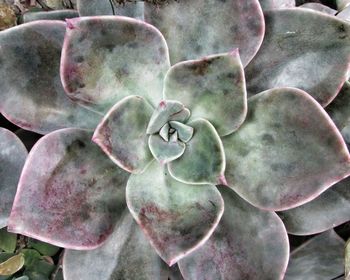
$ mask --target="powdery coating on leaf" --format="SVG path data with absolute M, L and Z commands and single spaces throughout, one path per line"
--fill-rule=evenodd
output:
M 131 215 L 125 210 L 123 216 L 120 221 L 116 226 L 112 234 L 102 246 L 94 250 L 84 251 L 80 251 L 66 250 L 63 259 L 63 271 L 65 280 L 87 279 L 120 280 L 168 280 L 168 269 L 165 263 L 159 257 L 151 246 L 139 227 L 134 221 Z
M 344 273 L 344 248 L 345 242 L 332 230 L 315 237 L 302 245 L 291 253 L 290 259 L 287 271 L 285 276 L 285 280 L 295 280 L 306 279 L 311 280 L 330 279 L 334 279 Z
M 289 254 L 289 249 L 288 238 L 283 224 L 275 213 L 260 210 L 252 206 L 243 200 L 231 190 L 226 187 L 219 187 L 225 203 L 225 209 L 224 214 L 219 224 L 214 232 L 207 242 L 191 254 L 180 261 L 179 264 L 182 274 L 186 280 L 195 280 L 199 279 L 214 280 L 234 279 L 237 280 L 253 280 L 282 279 L 287 266 Z
M 137 222 L 143 230 L 160 257 L 171 266 L 203 244 L 210 236 L 215 229 L 223 213 L 224 207 L 223 201 L 220 194 L 214 185 L 204 185 L 200 186 L 184 184 L 175 180 L 169 175 L 164 166 L 161 166 L 157 161 L 153 161 L 142 174 L 136 175 L 131 175 L 127 185 L 126 194 L 128 207 Z
M 350 220 L 350 177 L 347 178 L 333 186 L 311 201 L 298 207 L 285 211 L 279 213 L 289 233 L 296 235 L 308 235 L 318 233 L 335 227 L 345 222 Z
M 99 145 L 102 149 L 118 166 L 131 173 L 140 173 L 152 159 L 152 156 L 148 147 L 148 136 L 146 133 L 147 126 L 152 114 L 153 110 L 152 106 L 143 98 L 139 96 L 129 96 L 120 101 L 111 109 L 98 126 L 93 136 L 93 141 Z
M 244 72 L 237 49 L 229 53 L 210 56 L 197 60 L 181 62 L 173 66 L 168 72 L 165 78 L 164 95 L 164 99 L 172 99 L 181 101 L 191 112 L 191 119 L 204 118 L 210 121 L 214 126 L 220 135 L 228 135 L 237 129 L 244 121 L 247 111 L 247 96 L 245 84 Z
M 318 3 L 306 3 L 304 4 L 299 6 L 299 8 L 305 8 L 321 12 L 326 14 L 333 15 L 337 14 L 337 10 L 335 10 L 325 5 Z
M 257 207 L 265 209 L 278 210 L 284 210 L 295 207 L 312 200 L 335 183 L 339 181 L 350 174 L 350 162 L 349 153 L 341 135 L 329 117 L 318 103 L 306 93 L 298 89 L 286 88 L 268 90 L 249 99 L 247 119 L 238 131 L 222 139 L 226 156 L 226 177 L 229 186 L 245 199 Z
M 350 24 L 328 15 L 306 9 L 294 8 L 296 9 L 271 10 L 265 13 L 266 32 L 263 43 L 259 51 L 245 71 L 246 76 L 248 93 L 250 96 L 275 87 L 294 87 L 304 90 L 313 96 L 321 105 L 325 106 L 330 103 L 340 90 L 347 77 L 350 59 Z
M 79 106 L 71 101 L 66 95 L 61 84 L 59 73 L 59 68 L 62 44 L 65 31 L 65 24 L 60 21 L 37 21 L 6 30 L 0 33 L 0 90 L 1 98 L 0 111 L 5 117 L 18 126 L 22 128 L 40 133 L 47 133 L 58 129 L 67 127 L 94 128 L 100 118 L 100 116 Z
M 80 16 L 91 16 L 110 15 L 114 15 L 125 16 L 135 18 L 142 20 L 144 19 L 144 3 L 139 1 L 140 2 L 126 2 L 125 4 L 115 5 L 112 0 L 77 0 L 77 8 L 79 12 Z
M 339 130 L 341 130 L 348 125 L 350 125 L 350 83 L 346 81 L 343 86 L 341 90 L 334 100 L 326 107 L 326 111 L 337 126 Z
M 16 194 L 17 186 L 23 166 L 27 156 L 27 151 L 25 147 L 18 137 L 7 129 L 0 128 L 0 193 L 1 191 L 0 200 L 0 228 L 6 227 L 8 218 L 9 217 L 15 195 Z
M 288 8 L 292 8 L 296 6 L 295 0 L 259 0 L 261 6 L 264 11 L 272 9 L 279 9 Z
M 259 48 L 263 39 L 264 33 L 264 20 L 261 8 L 258 0 L 193 0 L 189 1 L 170 1 L 159 8 L 150 3 L 145 3 L 145 20 L 160 29 L 169 44 L 171 61 L 173 65 L 178 62 L 202 57 L 213 54 L 228 52 L 235 48 L 240 48 L 243 65 L 247 65 Z
M 40 20 L 64 20 L 68 18 L 74 18 L 79 16 L 78 12 L 73 10 L 59 10 L 55 11 L 33 12 L 28 12 L 23 15 L 23 22 L 26 23 L 33 21 Z
M 77 129 L 66 129 L 54 132 L 40 139 L 31 151 L 22 172 L 8 226 L 9 231 L 21 234 L 62 247 L 81 250 L 97 248 L 110 235 L 125 206 L 125 186 L 129 175 L 111 162 L 99 148 L 91 142 L 91 134 L 86 131 Z
M 198 119 L 187 124 L 194 128 L 194 134 L 190 141 L 186 145 L 183 155 L 178 159 L 173 161 L 168 164 L 169 173 L 177 180 L 187 184 L 221 184 L 225 182 L 224 175 L 225 167 L 226 165 L 224 149 L 221 140 L 214 127 L 211 123 L 204 119 Z
M 143 97 L 153 105 L 157 104 L 161 99 L 164 75 L 170 66 L 167 46 L 162 34 L 152 26 L 140 21 L 129 18 L 116 16 L 101 16 L 99 17 L 92 17 L 78 18 L 67 22 L 67 30 L 62 53 L 61 66 L 61 77 L 66 91 L 71 98 L 77 102 L 100 112 L 107 112 L 112 106 L 123 98 L 130 95 L 138 95 Z

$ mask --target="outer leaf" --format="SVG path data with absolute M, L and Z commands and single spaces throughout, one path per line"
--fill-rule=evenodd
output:
M 24 167 L 19 184 L 8 227 L 9 231 L 19 233 L 57 246 L 75 249 L 91 249 L 100 245 L 111 234 L 124 206 L 124 189 L 128 178 L 128 174 L 114 165 L 97 146 L 90 142 L 91 134 L 86 131 L 77 129 L 66 129 L 54 132 L 40 139 L 32 149 Z
M 313 200 L 305 204 L 295 208 L 279 213 L 289 233 L 297 235 L 308 235 L 318 233 L 332 228 L 350 220 L 350 176 L 329 189 Z
M 217 225 L 223 213 L 223 201 L 215 186 L 211 185 L 196 186 L 184 184 L 173 179 L 167 172 L 164 167 L 153 161 L 142 174 L 136 175 L 131 175 L 127 185 L 126 193 L 128 206 L 133 216 L 146 234 L 155 249 L 163 260 L 167 262 L 170 266 L 194 250 L 206 241 L 212 233 Z
M 97 111 L 106 112 L 113 105 L 126 96 L 138 94 L 143 97 L 154 105 L 158 104 L 161 99 L 163 80 L 165 73 L 169 67 L 169 61 L 167 45 L 161 33 L 151 25 L 130 18 L 111 16 L 104 16 L 100 17 L 91 17 L 79 18 L 69 21 L 62 53 L 61 66 L 61 75 L 64 86 L 69 96 L 74 100 Z
M 246 74 L 248 94 L 252 95 L 271 88 L 280 87 L 295 87 L 304 90 L 313 96 L 321 105 L 326 106 L 337 94 L 348 75 L 348 66 L 350 61 L 350 25 L 334 17 L 306 9 L 294 8 L 296 9 L 272 10 L 265 13 L 266 29 L 264 41 L 257 55 L 246 69 Z
M 235 48 L 239 48 L 241 52 L 241 57 L 243 65 L 247 65 L 260 47 L 264 34 L 264 22 L 263 15 L 258 0 L 231 0 L 227 1 L 207 0 L 193 0 L 189 1 L 172 1 L 158 8 L 151 3 L 145 3 L 145 20 L 156 26 L 164 35 L 170 47 L 171 64 L 191 59 L 196 59 L 213 54 L 228 52 Z
M 345 126 L 350 125 L 350 84 L 349 82 L 345 82 L 340 92 L 339 93 L 329 106 L 326 107 L 326 110 L 334 122 L 340 130 L 344 128 Z
M 275 213 L 263 211 L 251 206 L 232 191 L 227 188 L 223 187 L 219 189 L 225 201 L 225 212 L 218 226 L 213 234 L 206 243 L 190 255 L 179 262 L 180 269 L 185 279 L 190 280 L 204 279 L 208 280 L 227 279 L 244 280 L 248 279 L 252 280 L 257 279 L 261 280 L 268 279 L 282 279 L 284 273 L 288 262 L 289 252 L 288 238 L 282 222 Z
M 350 6 L 347 6 L 347 7 L 342 10 L 342 11 L 337 14 L 337 17 L 343 20 L 350 21 Z
M 264 11 L 272 9 L 279 9 L 288 8 L 292 8 L 296 6 L 295 0 L 259 0 L 261 6 Z
M 306 93 L 298 89 L 286 88 L 274 89 L 259 94 L 250 99 L 248 106 L 250 111 L 245 122 L 239 130 L 235 133 L 223 138 L 223 142 L 227 161 L 226 176 L 228 183 L 236 192 L 255 206 L 265 209 L 283 210 L 295 207 L 312 200 L 332 185 L 350 174 L 350 159 L 348 151 L 341 135 L 329 117 L 318 103 Z
M 0 128 L 0 193 L 1 191 L 0 200 L 0 228 L 6 227 L 7 223 L 8 217 L 10 213 L 15 195 L 16 194 L 17 186 L 22 169 L 27 156 L 27 151 L 23 144 L 15 134 L 4 128 Z
M 28 12 L 23 15 L 23 22 L 26 23 L 38 20 L 64 20 L 68 18 L 74 18 L 79 16 L 78 12 L 73 10 L 58 10 L 54 11 L 50 11 L 46 12 L 47 11 L 39 12 Z
M 212 124 L 204 119 L 198 119 L 189 123 L 189 126 L 193 127 L 194 131 L 194 135 L 190 141 L 186 143 L 186 147 L 183 155 L 178 159 L 169 163 L 168 168 L 171 175 L 176 179 L 187 184 L 219 184 L 226 182 L 224 176 L 225 166 L 226 166 L 224 149 L 220 138 Z
M 301 8 L 305 8 L 321 12 L 327 14 L 331 15 L 335 15 L 337 14 L 337 10 L 335 10 L 327 6 L 320 3 L 305 3 L 305 4 L 298 6 Z
M 247 110 L 247 104 L 244 72 L 237 49 L 230 53 L 211 56 L 198 60 L 181 62 L 173 66 L 167 74 L 165 80 L 164 99 L 172 99 L 181 101 L 191 111 L 192 119 L 200 118 L 204 118 L 208 120 L 213 124 L 220 135 L 226 135 L 231 133 L 237 129 L 243 122 L 246 116 Z
M 0 90 L 1 98 L 0 111 L 9 120 L 22 128 L 40 133 L 45 133 L 62 128 L 71 127 L 94 128 L 100 118 L 98 115 L 81 107 L 74 103 L 66 96 L 61 84 L 59 73 L 59 68 L 62 45 L 65 31 L 65 24 L 60 21 L 39 21 L 26 24 L 0 32 Z
M 93 138 L 93 141 L 98 144 L 107 155 L 120 167 L 129 172 L 136 173 L 141 172 L 152 159 L 152 156 L 148 147 L 148 136 L 146 133 L 147 126 L 153 112 L 152 106 L 143 98 L 139 96 L 130 96 L 123 99 L 114 106 L 112 108 L 104 118 L 95 131 Z
M 349 239 L 346 243 L 345 248 L 345 274 L 344 276 L 345 280 L 348 280 L 350 276 L 350 248 L 349 243 L 350 245 Z
M 336 0 L 337 7 L 339 11 L 340 11 L 346 8 L 350 5 L 350 1 L 348 0 Z
M 292 252 L 286 274 L 285 280 L 295 280 L 306 279 L 310 280 L 331 279 L 337 278 L 344 273 L 343 261 L 344 247 L 344 241 L 333 231 L 328 231 L 320 235 L 313 238 Z
M 113 3 L 113 0 L 77 0 L 77 6 L 80 16 L 89 16 L 112 15 L 117 15 L 131 17 L 141 19 L 143 20 L 144 16 L 144 2 L 131 2 L 133 1 L 127 2 L 126 0 L 124 4 L 117 4 Z
M 0 275 L 4 276 L 13 274 L 20 270 L 23 267 L 24 263 L 24 258 L 22 254 L 20 254 L 12 257 L 6 261 L 2 263 L 0 263 Z
M 89 251 L 80 251 L 66 250 L 64 255 L 63 262 L 64 280 L 88 279 L 119 280 L 168 280 L 167 276 L 168 270 L 164 262 L 162 262 L 144 235 L 139 227 L 134 221 L 131 215 L 125 210 L 123 217 L 117 225 L 113 233 L 101 248 Z

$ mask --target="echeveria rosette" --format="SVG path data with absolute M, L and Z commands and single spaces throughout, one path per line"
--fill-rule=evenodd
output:
M 198 279 L 208 274 L 214 280 L 217 274 L 244 279 L 282 278 L 288 261 L 288 243 L 284 225 L 274 212 L 259 209 L 286 210 L 311 200 L 333 184 L 349 174 L 349 155 L 339 132 L 321 106 L 304 91 L 291 88 L 270 89 L 255 96 L 248 100 L 248 114 L 242 63 L 234 45 L 216 49 L 212 42 L 208 46 L 212 53 L 222 53 L 201 58 L 191 51 L 187 52 L 193 60 L 181 62 L 170 67 L 168 48 L 160 32 L 148 24 L 121 17 L 89 17 L 68 21 L 61 64 L 61 76 L 64 88 L 73 104 L 98 118 L 108 111 L 93 136 L 91 127 L 69 128 L 51 133 L 42 138 L 33 149 L 23 171 L 9 225 L 11 230 L 71 249 L 98 249 L 88 252 L 66 251 L 65 272 L 66 279 L 75 279 L 78 265 L 86 275 L 93 275 L 97 258 L 101 258 L 102 265 L 109 260 L 107 276 L 121 275 L 130 280 L 140 274 L 146 279 L 166 279 L 168 273 L 165 264 L 156 256 L 155 251 L 169 264 L 178 261 L 182 274 L 189 279 Z M 45 34 L 44 38 L 56 38 L 51 34 L 65 26 L 59 22 L 37 22 L 8 31 L 1 39 L 2 44 L 28 30 L 33 34 Z M 297 18 L 307 15 L 318 23 L 306 25 L 312 35 L 319 26 L 336 27 L 343 23 L 346 30 L 347 24 L 314 12 L 307 12 L 291 9 L 289 28 L 298 26 Z M 257 24 L 253 29 L 260 32 L 252 46 L 243 49 L 246 65 L 260 46 L 263 28 L 262 13 L 257 1 L 236 1 L 251 8 L 249 14 L 256 12 Z M 335 73 L 329 100 L 335 95 L 347 71 L 342 67 Z M 340 66 L 347 64 L 346 43 L 340 40 L 334 46 L 326 44 L 326 49 L 342 47 Z M 171 148 L 166 156 L 155 152 L 160 142 L 166 148 L 175 143 L 182 147 L 175 154 Z M 336 28 L 334 33 L 328 32 L 325 42 L 344 35 L 344 31 Z M 54 60 L 56 66 L 63 40 L 56 39 Z M 41 48 L 34 56 L 40 60 L 40 55 L 47 54 L 42 63 L 49 63 L 47 48 Z M 285 10 L 269 12 L 271 22 L 285 14 Z M 125 209 L 125 185 L 127 202 L 131 213 L 143 231 L 142 233 Z M 296 38 L 302 42 L 306 36 L 283 38 L 290 43 Z M 23 72 L 32 67 L 30 59 L 24 67 L 17 65 Z M 91 138 L 100 145 L 112 161 L 92 142 Z M 275 31 L 271 23 L 265 31 L 270 35 Z M 318 81 L 305 81 L 308 90 Z M 138 255 L 133 254 L 136 243 L 142 252 Z M 33 86 L 29 81 L 24 88 L 30 93 Z M 121 240 L 117 247 L 111 248 L 112 240 Z M 169 45 L 173 55 L 181 44 L 175 46 Z M 325 43 L 308 46 L 316 50 Z M 152 118 L 157 130 L 149 129 Z M 300 184 L 304 180 L 309 183 L 306 189 Z M 288 58 L 279 65 L 288 67 Z M 165 109 L 173 103 L 175 111 Z M 153 152 L 149 147 L 150 142 L 155 142 Z M 210 171 L 201 175 L 202 168 Z M 199 1 L 192 1 L 198 9 Z

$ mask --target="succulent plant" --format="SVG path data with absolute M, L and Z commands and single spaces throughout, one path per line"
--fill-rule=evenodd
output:
M 31 150 L 22 171 L 12 211 L 7 226 L 10 231 L 66 248 L 63 266 L 65 279 L 166 279 L 170 277 L 180 277 L 176 267 L 168 268 L 178 262 L 183 279 L 283 279 L 289 258 L 288 231 L 297 234 L 319 233 L 350 219 L 346 177 L 350 175 L 350 155 L 340 131 L 348 125 L 349 116 L 346 93 L 350 56 L 350 24 L 332 15 L 301 8 L 283 8 L 296 6 L 294 1 L 261 1 L 253 0 L 217 1 L 213 0 L 171 1 L 158 7 L 147 2 L 127 3 L 123 6 L 109 1 L 81 1 L 77 3 L 81 17 L 64 21 L 50 20 L 34 21 L 0 32 L 0 75 L 1 113 L 18 126 L 44 135 Z M 318 237 L 335 250 L 344 245 L 332 241 L 332 233 Z M 292 280 L 294 265 L 292 261 L 285 276 Z

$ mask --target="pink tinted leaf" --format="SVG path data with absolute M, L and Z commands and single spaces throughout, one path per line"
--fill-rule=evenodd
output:
M 275 9 L 291 8 L 296 6 L 295 0 L 259 0 L 261 6 L 264 11 L 266 10 Z
M 0 193 L 1 191 L 0 200 L 0 228 L 5 227 L 10 213 L 15 195 L 16 194 L 17 186 L 23 166 L 27 156 L 27 151 L 25 147 L 18 137 L 7 129 L 0 128 Z
M 131 18 L 115 16 L 102 16 L 98 17 L 86 17 L 69 20 L 62 53 L 61 66 L 61 77 L 66 91 L 73 100 L 96 111 L 105 113 L 116 103 L 126 96 L 133 95 L 138 95 L 143 97 L 153 105 L 157 105 L 161 101 L 162 94 L 163 80 L 166 72 L 170 66 L 167 46 L 162 34 L 152 26 L 143 22 Z
M 257 54 L 246 69 L 247 91 L 250 96 L 272 88 L 281 87 L 294 87 L 304 90 L 314 97 L 322 106 L 328 105 L 338 93 L 348 76 L 348 67 L 350 60 L 350 24 L 331 16 L 307 9 L 294 8 L 294 9 L 272 10 L 265 12 L 266 31 L 263 43 Z
M 245 199 L 259 208 L 274 210 L 284 210 L 295 207 L 310 201 L 334 184 L 350 174 L 350 158 L 348 150 L 340 133 L 322 107 L 306 93 L 300 90 L 291 88 L 281 88 L 265 91 L 248 100 L 249 113 L 246 120 L 238 131 L 222 139 L 226 156 L 226 177 L 229 186 Z
M 65 30 L 65 23 L 61 21 L 36 21 L 0 32 L 0 92 L 1 98 L 0 111 L 6 118 L 20 127 L 29 130 L 43 134 L 62 128 L 73 127 L 93 129 L 97 124 L 101 116 L 81 107 L 70 100 L 66 95 L 61 84 L 59 71 L 61 52 Z
M 145 20 L 158 28 L 164 35 L 169 45 L 172 64 L 182 61 L 200 58 L 209 55 L 228 52 L 236 48 L 240 49 L 241 57 L 243 65 L 247 65 L 260 47 L 264 34 L 264 20 L 261 8 L 257 0 L 231 0 L 227 1 L 205 0 L 193 0 L 189 1 L 169 1 L 169 3 L 157 7 L 151 3 L 145 3 Z
M 154 160 L 146 169 L 142 174 L 131 175 L 127 185 L 126 193 L 128 206 L 133 216 L 142 229 L 161 258 L 171 266 L 179 260 L 190 253 L 207 240 L 214 230 L 218 223 L 222 215 L 224 205 L 220 194 L 214 185 L 191 185 L 182 183 L 172 178 L 168 173 L 165 167 Z
M 212 235 L 207 242 L 188 256 L 179 261 L 180 270 L 186 280 L 195 280 L 200 279 L 213 280 L 217 280 L 219 275 L 223 279 L 230 279 L 241 280 L 282 279 L 288 262 L 289 254 L 289 249 L 288 238 L 283 224 L 279 218 L 275 213 L 260 210 L 252 206 L 243 200 L 231 190 L 226 187 L 219 187 L 225 203 L 225 210 L 222 219 Z
M 81 129 L 64 129 L 49 134 L 40 139 L 32 149 L 23 170 L 8 225 L 9 231 L 21 234 L 62 247 L 81 250 L 95 248 L 103 243 L 111 233 L 125 206 L 125 190 L 128 174 L 113 164 L 97 146 L 91 142 L 91 133 Z

